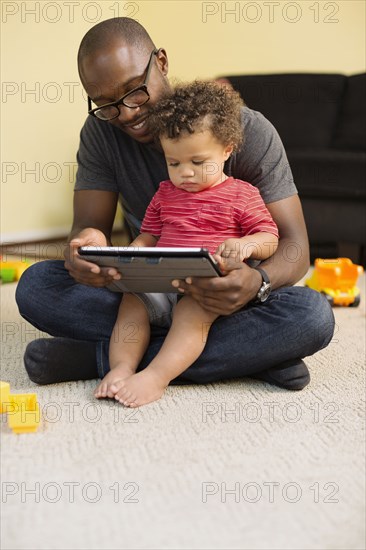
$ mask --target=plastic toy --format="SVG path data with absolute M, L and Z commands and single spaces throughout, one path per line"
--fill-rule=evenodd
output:
M 27 260 L 23 261 L 9 261 L 3 260 L 0 256 L 0 277 L 2 282 L 5 283 L 13 282 L 19 280 L 22 274 L 31 264 Z
M 40 422 L 40 412 L 39 405 L 36 394 L 32 393 L 24 394 L 11 394 L 9 383 L 1 381 L 0 384 L 0 413 L 7 413 L 8 425 L 14 433 L 22 433 L 35 432 L 39 426 Z
M 332 306 L 342 306 L 357 307 L 360 303 L 360 290 L 356 285 L 358 278 L 363 272 L 363 267 L 359 265 L 353 264 L 349 258 L 326 259 L 315 259 L 315 267 L 311 277 L 305 281 L 305 285 L 324 294 Z
M 7 409 L 10 402 L 10 384 L 2 381 L 0 383 L 0 413 L 2 414 L 8 411 L 7 410 Z

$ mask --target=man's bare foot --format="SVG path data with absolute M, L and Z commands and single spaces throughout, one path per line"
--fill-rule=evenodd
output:
M 125 365 L 121 365 L 114 368 L 104 377 L 95 390 L 94 395 L 97 398 L 103 398 L 107 397 L 112 398 L 114 397 L 117 390 L 113 391 L 111 387 L 117 384 L 118 388 L 120 383 L 124 380 L 132 376 L 136 372 L 132 368 Z
M 129 377 L 120 382 L 112 387 L 113 391 L 117 390 L 114 398 L 124 405 L 130 407 L 137 407 L 158 400 L 163 394 L 169 382 L 158 375 L 153 368 L 146 368 L 146 369 Z

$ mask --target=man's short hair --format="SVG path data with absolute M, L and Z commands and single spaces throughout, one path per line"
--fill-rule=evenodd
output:
M 81 42 L 78 53 L 78 67 L 84 58 L 98 51 L 103 49 L 119 39 L 127 44 L 134 46 L 143 53 L 149 52 L 155 48 L 154 43 L 145 29 L 142 25 L 133 19 L 126 17 L 118 17 L 106 20 L 99 23 L 94 26 L 86 33 Z

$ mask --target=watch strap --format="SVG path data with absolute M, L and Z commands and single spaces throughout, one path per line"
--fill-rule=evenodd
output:
M 261 275 L 264 282 L 268 284 L 270 284 L 270 280 L 266 272 L 263 268 L 259 267 L 252 268 L 260 272 Z

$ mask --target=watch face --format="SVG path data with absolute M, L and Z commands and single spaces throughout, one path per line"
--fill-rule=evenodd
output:
M 266 301 L 270 294 L 271 290 L 271 285 L 267 283 L 263 283 L 263 284 L 258 293 L 257 298 L 260 302 L 262 302 Z

